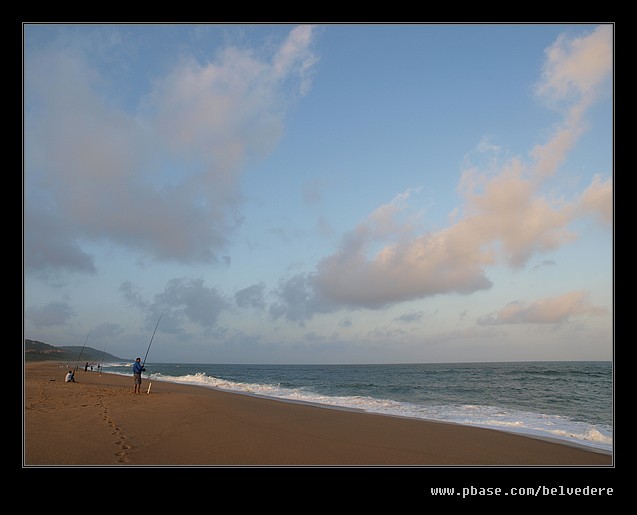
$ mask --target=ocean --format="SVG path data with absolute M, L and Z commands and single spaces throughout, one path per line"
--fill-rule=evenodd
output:
M 613 440 L 613 362 L 590 362 L 526 362 L 356 365 L 247 365 L 146 363 L 145 382 L 156 380 L 195 385 L 239 393 L 402 417 L 449 422 L 555 439 L 612 452 Z M 103 366 L 105 372 L 129 375 L 131 363 L 110 363 Z

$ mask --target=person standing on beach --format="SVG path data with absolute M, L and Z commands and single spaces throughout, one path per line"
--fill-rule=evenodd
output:
M 141 379 L 141 373 L 145 371 L 145 369 L 141 363 L 141 358 L 137 357 L 133 365 L 134 389 L 134 393 L 138 394 L 140 393 L 142 380 Z

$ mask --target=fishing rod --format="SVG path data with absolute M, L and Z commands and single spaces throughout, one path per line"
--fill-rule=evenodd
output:
M 98 361 L 98 370 L 101 377 L 101 371 L 104 359 L 106 344 L 107 343 L 105 343 L 100 359 L 96 361 Z
M 145 363 L 145 362 L 152 344 L 154 337 L 160 321 L 164 313 L 165 309 L 164 309 L 160 315 L 152 335 L 150 341 L 149 345 L 144 358 L 142 365 L 143 368 Z
M 89 337 L 92 330 L 92 327 L 89 333 L 88 333 L 83 346 L 77 359 L 75 369 L 77 372 L 79 362 Z

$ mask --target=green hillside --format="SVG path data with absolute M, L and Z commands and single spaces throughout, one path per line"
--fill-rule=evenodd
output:
M 82 346 L 62 346 L 56 347 L 42 342 L 25 339 L 24 351 L 25 361 L 56 361 L 70 363 L 75 363 L 80 356 L 80 365 L 85 363 L 94 364 L 105 362 L 125 362 L 132 361 L 131 359 L 118 357 L 113 355 L 87 346 L 82 350 Z

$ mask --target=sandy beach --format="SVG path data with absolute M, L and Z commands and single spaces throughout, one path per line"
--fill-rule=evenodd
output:
M 55 362 L 29 362 L 24 365 L 24 403 L 23 466 L 286 466 L 397 466 L 548 466 L 613 467 L 611 454 L 555 442 L 487 429 L 334 409 L 224 392 L 202 387 L 154 381 L 148 394 L 149 381 L 145 378 L 141 394 L 134 395 L 132 377 L 77 370 L 75 383 L 65 383 L 66 365 Z

